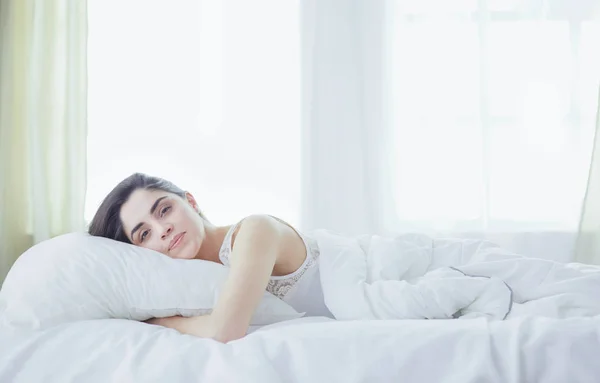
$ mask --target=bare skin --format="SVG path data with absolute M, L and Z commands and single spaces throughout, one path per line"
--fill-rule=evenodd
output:
M 264 292 L 270 277 L 289 274 L 297 270 L 306 259 L 306 249 L 302 240 L 291 227 L 268 215 L 252 215 L 243 220 L 232 237 L 232 252 L 230 258 L 230 272 L 221 294 L 211 314 L 203 316 L 187 318 L 181 317 L 155 318 L 147 322 L 175 329 L 183 333 L 225 342 L 241 338 L 246 334 L 252 316 Z M 126 234 L 133 244 L 154 250 L 176 259 L 199 259 L 220 263 L 219 252 L 225 236 L 231 226 L 215 226 L 200 216 L 197 202 L 189 192 L 185 199 L 165 191 L 137 189 L 120 210 L 120 216 Z

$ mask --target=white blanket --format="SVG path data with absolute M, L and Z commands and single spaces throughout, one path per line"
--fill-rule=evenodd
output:
M 559 383 L 597 383 L 600 375 L 600 319 L 584 318 L 558 319 L 521 317 L 512 320 L 491 322 L 482 318 L 466 320 L 346 321 L 319 320 L 315 318 L 305 318 L 270 326 L 237 341 L 227 344 L 180 334 L 173 330 L 126 320 L 100 320 L 76 322 L 31 333 L 14 333 L 0 326 L 0 382 L 23 383 L 115 382 L 132 383 L 172 382 L 261 383 L 302 382 L 310 383 L 333 382 L 355 383 L 366 382 Z
M 326 305 L 337 319 L 346 320 L 369 319 L 416 319 L 471 318 L 481 316 L 495 320 L 527 315 L 549 316 L 558 318 L 600 315 L 600 268 L 576 264 L 563 264 L 542 259 L 521 257 L 487 241 L 455 239 L 435 239 L 419 234 L 400 235 L 395 237 L 365 236 L 351 238 L 324 231 L 317 231 L 312 234 L 319 242 L 321 281 Z

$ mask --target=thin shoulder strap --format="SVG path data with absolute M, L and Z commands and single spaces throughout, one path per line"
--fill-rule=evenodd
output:
M 226 266 L 230 266 L 229 257 L 232 250 L 232 238 L 235 231 L 239 226 L 243 220 L 241 220 L 232 226 L 228 231 L 225 236 L 219 252 L 219 258 L 222 263 Z

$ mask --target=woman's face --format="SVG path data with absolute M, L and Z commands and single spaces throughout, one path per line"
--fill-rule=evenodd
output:
M 196 202 L 191 194 L 186 193 L 186 200 L 177 195 L 159 190 L 136 189 L 131 195 L 120 211 L 120 217 L 127 236 L 133 244 L 160 252 L 172 258 L 183 259 L 192 259 L 197 256 L 205 236 L 205 230 L 204 223 L 197 210 Z

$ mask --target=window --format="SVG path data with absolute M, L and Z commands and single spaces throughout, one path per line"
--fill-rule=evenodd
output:
M 398 214 L 406 221 L 434 223 L 439 227 L 464 229 L 481 228 L 502 230 L 517 225 L 524 230 L 533 229 L 576 228 L 586 183 L 600 80 L 600 23 L 591 20 L 595 2 L 585 1 L 447 1 L 396 1 L 393 55 L 394 83 L 396 189 Z
M 102 198 L 122 179 L 137 171 L 163 177 L 194 194 L 209 219 L 216 224 L 232 223 L 246 215 L 254 213 L 271 213 L 294 223 L 299 219 L 300 157 L 300 130 L 299 5 L 297 1 L 257 0 L 252 2 L 241 0 L 175 0 L 167 2 L 156 0 L 102 0 L 89 3 L 89 111 L 87 220 L 91 219 Z

